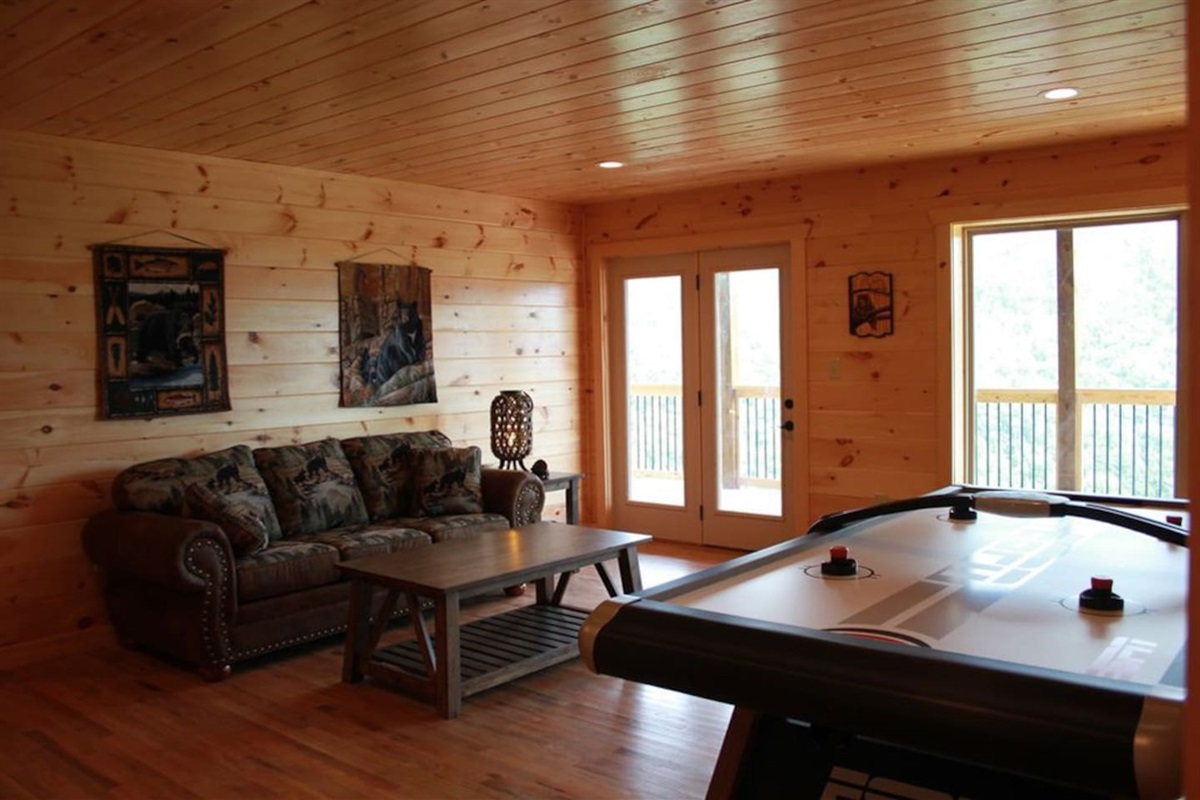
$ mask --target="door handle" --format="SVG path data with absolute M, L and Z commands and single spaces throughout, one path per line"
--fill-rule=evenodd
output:
M 789 420 L 785 422 L 780 426 L 783 430 L 790 431 L 794 430 L 794 422 Z

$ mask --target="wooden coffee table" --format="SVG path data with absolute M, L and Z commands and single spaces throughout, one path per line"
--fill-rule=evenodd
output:
M 578 630 L 591 610 L 566 607 L 561 602 L 572 572 L 595 564 L 610 595 L 617 593 L 601 562 L 617 558 L 622 590 L 627 593 L 642 589 L 636 546 L 653 538 L 647 535 L 541 521 L 521 528 L 397 553 L 354 559 L 337 565 L 351 579 L 348 629 L 344 653 L 342 681 L 357 682 L 368 676 L 434 702 L 441 717 L 452 718 L 461 712 L 462 698 L 578 655 Z M 536 603 L 460 625 L 461 600 L 526 582 L 536 585 Z M 434 604 L 435 628 L 431 634 L 421 613 L 411 613 L 416 639 L 381 648 L 377 645 L 398 601 L 403 595 L 410 609 L 419 609 L 422 598 Z M 372 595 L 379 586 L 388 589 L 378 609 L 372 610 Z

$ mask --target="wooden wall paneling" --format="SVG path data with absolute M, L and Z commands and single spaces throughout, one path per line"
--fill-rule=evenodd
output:
M 949 356 L 943 287 L 948 275 L 938 262 L 946 257 L 938 237 L 939 225 L 956 220 L 1072 213 L 1179 204 L 1189 153 L 1180 132 L 1169 132 L 1007 152 L 1001 149 L 927 161 L 908 161 L 755 182 L 732 183 L 701 191 L 653 194 L 586 206 L 588 249 L 656 252 L 663 241 L 698 240 L 791 227 L 805 244 L 809 420 L 809 506 L 811 515 L 930 490 L 948 481 L 950 420 L 938 365 Z M 894 335 L 879 339 L 853 337 L 847 332 L 847 276 L 862 269 L 892 271 L 895 283 L 896 322 Z
M 532 307 L 560 308 L 564 306 L 576 306 L 580 304 L 577 285 L 573 283 L 532 283 L 493 279 L 471 279 L 434 274 L 432 284 L 432 291 L 439 301 L 446 302 L 459 306 L 488 305 L 518 305 Z
M 187 431 L 191 435 L 217 434 L 229 431 L 263 431 L 310 428 L 327 431 L 335 427 L 350 429 L 357 425 L 377 425 L 399 417 L 434 419 L 443 416 L 460 416 L 461 412 L 448 412 L 440 403 L 413 406 L 345 408 L 337 407 L 338 394 L 328 380 L 325 395 L 294 392 L 285 396 L 277 396 L 267 393 L 238 402 L 232 410 L 218 413 L 126 420 L 97 420 L 94 408 L 11 410 L 3 412 L 3 426 L 0 430 L 0 448 L 50 447 L 67 443 L 76 445 L 137 440 Z M 449 395 L 467 396 L 467 402 L 447 404 L 464 407 L 467 412 L 479 408 L 481 436 L 488 435 L 488 414 L 491 398 L 501 387 L 494 387 L 477 403 L 475 390 L 449 391 Z M 574 394 L 569 392 L 555 397 L 565 399 Z M 321 436 L 339 435 L 329 431 Z
M 99 397 L 97 388 L 95 370 L 78 370 L 64 369 L 44 372 L 0 372 L 0 409 L 16 408 L 19 403 L 29 407 L 97 407 Z
M 207 197 L 316 208 L 385 212 L 421 218 L 460 220 L 521 229 L 570 230 L 578 225 L 576 209 L 560 204 L 451 189 L 438 189 L 434 199 L 423 185 L 302 170 L 282 170 L 266 165 L 205 156 L 182 158 L 172 152 L 149 149 L 114 150 L 103 144 L 80 140 L 52 139 L 30 134 L 5 132 L 0 150 L 0 173 L 8 180 L 34 180 L 86 187 L 95 186 L 158 192 L 166 185 Z
M 875 221 L 899 213 L 917 223 L 912 230 L 924 228 L 933 210 L 969 208 L 973 204 L 1023 203 L 1034 208 L 1072 196 L 1086 202 L 1088 196 L 1129 193 L 1136 189 L 1182 185 L 1187 167 L 1187 151 L 1178 132 L 1074 143 L 1069 147 L 1046 147 L 1011 152 L 995 149 L 936 161 L 902 162 L 762 181 L 718 186 L 704 192 L 646 195 L 638 198 L 587 207 L 589 243 L 693 234 L 742 226 L 758 226 L 767 214 L 776 226 L 781 215 L 808 232 L 807 238 L 894 229 L 873 227 Z M 1070 174 L 1071 190 L 1064 190 L 1062 175 Z M 862 202 L 863 196 L 873 198 L 869 205 Z
M 353 239 L 361 242 L 429 245 L 456 250 L 480 250 L 503 253 L 527 252 L 542 255 L 570 253 L 575 243 L 571 234 L 526 230 L 456 220 L 409 218 L 380 212 L 292 206 L 286 203 L 263 203 L 233 199 L 216 200 L 205 196 L 149 191 L 126 191 L 105 187 L 83 187 L 6 178 L 0 185 L 9 198 L 9 215 L 24 218 L 139 225 L 155 228 L 287 236 L 303 239 Z
M 231 366 L 271 362 L 287 364 L 306 363 L 338 363 L 339 345 L 336 331 L 308 331 L 268 332 L 255 330 L 245 331 L 226 331 L 227 357 Z
M 904 471 L 914 464 L 934 463 L 936 452 L 936 442 L 925 438 L 890 439 L 866 435 L 851 437 L 825 438 L 815 434 L 809 441 L 809 450 L 813 462 L 824 467 L 847 469 L 852 467 L 878 471 Z
M 937 477 L 933 469 L 921 470 L 914 467 L 904 470 L 874 470 L 856 466 L 852 468 L 830 467 L 814 467 L 810 472 L 810 489 L 815 494 L 834 494 L 844 496 L 862 498 L 854 507 L 919 495 L 929 491 L 931 486 L 935 486 Z
M 401 263 L 399 256 L 407 255 L 410 262 L 463 277 L 495 277 L 534 281 L 574 282 L 578 280 L 574 253 L 540 254 L 518 250 L 514 252 L 485 252 L 445 248 L 445 242 L 437 238 L 427 242 L 385 242 L 377 238 L 360 239 L 361 229 L 346 232 L 351 235 L 344 239 L 299 239 L 286 235 L 262 235 L 227 233 L 217 230 L 193 230 L 167 225 L 169 230 L 203 241 L 206 245 L 227 248 L 226 262 L 262 265 L 279 264 L 295 268 L 325 269 L 339 261 L 365 257 L 386 259 L 387 263 Z M 18 212 L 9 216 L 19 217 L 22 224 L 0 227 L 0 249 L 21 259 L 40 252 L 76 254 L 91 245 L 157 229 L 149 226 L 132 231 L 115 223 L 80 223 L 65 227 L 52 221 L 23 216 Z
M 112 476 L 136 461 L 208 452 L 239 444 L 258 447 L 396 431 L 441 428 L 458 443 L 488 447 L 490 399 L 499 389 L 520 386 L 535 396 L 535 446 L 564 469 L 579 464 L 580 301 L 577 210 L 556 204 L 229 161 L 22 134 L 0 134 L 0 185 L 10 200 L 0 211 L 0 494 L 0 570 L 23 570 L 15 602 L 0 607 L 0 665 L 94 644 L 93 627 L 106 628 L 100 595 L 77 539 L 86 517 L 109 504 Z M 232 410 L 220 413 L 112 421 L 97 419 L 94 289 L 89 244 L 112 240 L 183 245 L 172 233 L 228 249 L 226 257 L 226 343 L 230 365 Z M 434 270 L 432 334 L 440 402 L 406 407 L 339 408 L 337 261 L 349 258 L 421 264 Z
M 506 388 L 528 386 L 535 387 L 541 376 L 552 375 L 578 374 L 580 363 L 578 351 L 565 356 L 525 356 L 505 358 L 494 358 L 483 361 L 467 359 L 444 358 L 439 355 L 435 358 L 438 383 L 458 387 L 494 386 Z
M 81 558 L 78 526 L 72 521 L 33 526 L 29 529 L 19 527 L 7 529 L 0 533 L 0 567 L 14 567 L 22 565 L 56 562 Z
M 109 481 L 86 480 L 77 482 L 0 491 L 0 529 L 17 528 L 83 519 L 105 508 L 109 503 Z
M 909 381 L 863 382 L 848 383 L 839 380 L 831 381 L 813 381 L 809 386 L 810 398 L 810 408 L 818 410 L 833 409 L 852 411 L 891 411 L 908 412 L 933 411 L 935 406 L 935 384 Z
M 15 372 L 44 369 L 48 363 L 64 369 L 82 369 L 95 368 L 96 351 L 94 333 L 73 332 L 65 333 L 25 333 L 10 331 L 0 333 L 0 341 L 4 345 L 0 350 L 0 372 Z
M 111 643 L 112 633 L 107 624 L 100 591 L 93 585 L 78 587 L 72 586 L 72 593 L 20 603 L 11 603 L 5 614 L 0 615 L 0 642 L 11 656 L 5 659 L 9 663 L 26 662 L 45 658 L 65 652 L 78 652 L 102 644 Z M 103 633 L 98 630 L 86 635 L 92 628 L 104 627 Z
M 830 370 L 835 370 L 839 376 L 839 381 L 847 383 L 860 382 L 911 382 L 930 384 L 934 382 L 937 370 L 935 364 L 926 359 L 914 357 L 910 351 L 900 349 L 888 351 L 865 349 L 846 349 L 842 351 L 824 351 L 820 358 L 811 360 L 809 367 L 808 380 L 813 383 L 830 380 Z
M 481 331 L 497 334 L 525 331 L 553 333 L 577 333 L 579 329 L 578 314 L 570 307 L 541 306 L 537 307 L 523 304 L 517 312 L 512 306 L 486 305 L 468 305 L 449 308 L 435 304 L 433 312 L 434 334 L 439 335 L 443 333 Z

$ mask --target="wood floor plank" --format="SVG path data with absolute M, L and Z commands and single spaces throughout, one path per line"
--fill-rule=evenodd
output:
M 331 797 L 490 800 L 494 798 L 702 798 L 732 709 L 726 705 L 590 673 L 577 658 L 470 696 L 457 720 L 440 719 L 432 705 L 370 680 L 357 684 L 341 683 L 342 642 L 335 638 L 279 656 L 237 666 L 231 679 L 210 685 L 189 671 L 112 643 L 68 660 L 43 661 L 0 673 L 0 797 L 9 798 L 327 798 Z M 651 586 L 730 558 L 730 552 L 656 541 L 641 549 L 644 584 Z M 563 601 L 570 607 L 592 608 L 607 596 L 596 573 L 588 569 L 573 578 Z M 463 624 L 529 605 L 532 597 L 510 598 L 498 593 L 463 607 Z M 482 629 L 489 657 L 502 667 L 508 657 L 492 649 L 506 622 Z M 381 647 L 412 640 L 411 626 L 398 623 L 383 633 Z M 552 635 L 561 623 L 539 619 L 535 639 Z

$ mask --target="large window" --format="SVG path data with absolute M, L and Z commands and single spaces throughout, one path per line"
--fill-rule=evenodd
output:
M 1156 497 L 1176 497 L 1176 388 L 1178 384 L 1178 216 L 1073 221 L 1017 226 L 963 228 L 963 328 L 965 380 L 961 463 L 967 481 L 978 485 Z

